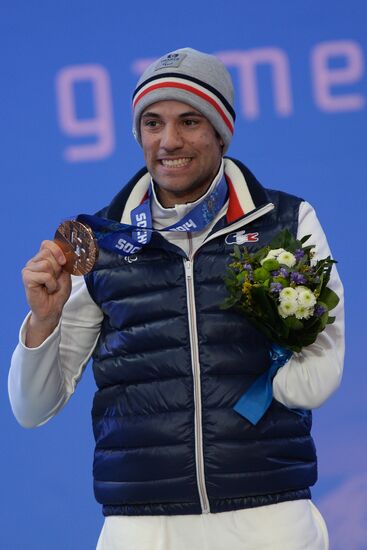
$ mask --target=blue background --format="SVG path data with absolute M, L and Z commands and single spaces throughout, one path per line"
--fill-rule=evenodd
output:
M 252 121 L 240 111 L 241 87 L 237 70 L 231 69 L 236 88 L 238 115 L 234 140 L 229 153 L 245 162 L 263 184 L 301 195 L 314 205 L 326 232 L 345 285 L 347 304 L 347 350 L 344 381 L 340 389 L 314 416 L 314 435 L 318 450 L 320 480 L 312 492 L 329 525 L 332 550 L 361 550 L 367 548 L 366 404 L 365 332 L 364 326 L 366 254 L 364 250 L 366 182 L 366 79 L 363 65 L 359 77 L 330 87 L 331 96 L 359 95 L 359 107 L 329 113 L 320 107 L 313 90 L 314 75 L 310 61 L 311 51 L 324 42 L 352 41 L 365 59 L 367 6 L 364 0 L 285 1 L 207 1 L 124 3 L 118 0 L 61 2 L 2 0 L 0 21 L 1 81 L 0 91 L 1 169 L 2 280 L 0 422 L 1 444 L 0 469 L 2 480 L 0 547 L 4 549 L 70 550 L 94 548 L 103 520 L 99 506 L 94 501 L 91 476 L 93 441 L 89 414 L 94 386 L 89 367 L 67 407 L 46 426 L 28 431 L 18 426 L 10 410 L 6 389 L 7 371 L 19 328 L 27 309 L 20 276 L 21 267 L 35 253 L 42 239 L 51 238 L 59 221 L 81 212 L 93 212 L 105 204 L 143 163 L 142 153 L 131 135 L 131 94 L 138 76 L 132 68 L 138 59 L 154 58 L 179 47 L 189 46 L 211 53 L 276 48 L 282 50 L 289 63 L 293 107 L 290 116 L 280 116 L 274 104 L 271 70 L 264 64 L 257 69 L 259 116 Z M 70 163 L 65 157 L 66 148 L 95 142 L 96 138 L 71 136 L 60 127 L 55 83 L 57 74 L 66 67 L 91 64 L 101 65 L 109 75 L 115 147 L 103 158 Z M 77 119 L 84 120 L 95 116 L 91 82 L 79 82 L 73 87 Z M 346 56 L 336 56 L 329 61 L 330 70 L 342 70 L 349 64 Z

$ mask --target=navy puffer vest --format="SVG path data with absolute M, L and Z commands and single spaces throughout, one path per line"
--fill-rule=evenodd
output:
M 269 410 L 255 427 L 232 409 L 242 393 L 269 367 L 269 341 L 252 327 L 240 313 L 220 309 L 226 295 L 223 279 L 233 246 L 228 238 L 234 226 L 221 221 L 190 262 L 181 250 L 156 233 L 149 244 L 136 256 L 124 257 L 102 251 L 96 269 L 85 278 L 91 296 L 104 312 L 102 329 L 94 354 L 94 373 L 98 389 L 95 396 L 92 414 L 96 446 L 94 465 L 94 484 L 96 499 L 103 504 L 104 515 L 158 515 L 214 513 L 310 497 L 308 487 L 316 482 L 316 454 L 310 433 L 312 413 L 297 414 L 274 400 Z M 246 232 L 259 233 L 259 241 L 252 244 L 253 249 L 263 246 L 280 230 L 287 227 L 296 235 L 300 199 L 281 192 L 264 190 L 245 167 L 237 163 L 243 172 L 256 206 L 271 202 L 275 205 L 274 210 L 243 226 Z M 101 215 L 120 220 L 124 201 L 134 185 L 134 179 Z

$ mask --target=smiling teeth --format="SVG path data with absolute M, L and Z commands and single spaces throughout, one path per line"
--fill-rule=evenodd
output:
M 187 165 L 190 161 L 191 163 L 191 158 L 180 158 L 182 159 L 177 159 L 171 160 L 165 159 L 161 161 L 164 167 L 181 167 Z

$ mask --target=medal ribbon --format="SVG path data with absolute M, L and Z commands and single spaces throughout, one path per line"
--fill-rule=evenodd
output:
M 91 227 L 100 247 L 104 249 L 124 256 L 134 254 L 140 250 L 150 242 L 153 231 L 163 232 L 170 231 L 181 231 L 190 232 L 203 230 L 215 217 L 224 205 L 227 197 L 227 185 L 224 175 L 213 192 L 176 223 L 169 226 L 161 230 L 154 229 L 153 227 L 150 203 L 152 191 L 151 186 L 147 197 L 139 206 L 132 210 L 131 215 L 132 224 L 124 224 L 97 216 L 82 214 L 77 217 L 77 221 L 83 222 L 87 224 Z

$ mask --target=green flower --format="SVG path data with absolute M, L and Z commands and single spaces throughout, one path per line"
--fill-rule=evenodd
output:
M 269 272 L 277 270 L 280 266 L 279 262 L 276 260 L 271 258 L 266 260 L 262 263 L 262 267 L 268 271 Z
M 259 282 L 263 282 L 269 278 L 269 274 L 268 270 L 262 267 L 258 267 L 260 268 L 255 269 L 253 273 L 253 275 L 254 281 Z

